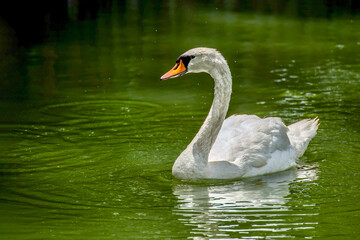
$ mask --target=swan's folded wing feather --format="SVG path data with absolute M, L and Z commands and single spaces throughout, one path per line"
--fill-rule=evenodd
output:
M 232 162 L 240 166 L 245 164 L 251 167 L 259 168 L 265 166 L 275 151 L 286 151 L 291 147 L 289 139 L 287 135 L 287 128 L 280 118 L 266 118 L 262 119 L 253 115 L 233 115 L 224 121 L 224 122 L 217 138 L 210 152 L 209 161 L 213 161 L 224 160 Z

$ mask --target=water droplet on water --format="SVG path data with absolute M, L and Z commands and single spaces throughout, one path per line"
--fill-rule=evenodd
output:
M 346 46 L 339 44 L 335 46 L 335 47 L 339 49 L 342 49 Z

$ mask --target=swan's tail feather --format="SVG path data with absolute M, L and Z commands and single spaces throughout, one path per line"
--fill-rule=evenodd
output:
M 289 132 L 288 130 L 288 135 L 291 143 L 295 148 L 297 157 L 300 158 L 304 153 L 308 145 L 311 140 L 316 134 L 319 125 L 320 125 L 318 116 L 317 118 L 311 119 L 305 119 L 298 122 L 292 124 L 288 126 Z

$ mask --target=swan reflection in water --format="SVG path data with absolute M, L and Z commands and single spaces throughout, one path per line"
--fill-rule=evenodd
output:
M 292 229 L 298 231 L 302 229 L 310 229 L 315 228 L 316 222 L 307 222 L 301 221 L 302 216 L 308 216 L 309 214 L 300 212 L 296 212 L 286 205 L 290 192 L 289 188 L 291 182 L 313 181 L 317 178 L 315 169 L 305 169 L 299 170 L 293 169 L 281 173 L 253 178 L 245 179 L 240 181 L 223 184 L 210 183 L 178 184 L 174 186 L 173 193 L 178 197 L 178 204 L 174 211 L 185 225 L 193 226 L 192 232 L 195 236 L 225 238 L 243 235 L 247 237 L 256 236 L 261 236 L 284 237 L 288 236 L 286 232 Z

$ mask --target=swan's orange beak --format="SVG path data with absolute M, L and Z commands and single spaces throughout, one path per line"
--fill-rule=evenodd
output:
M 186 68 L 181 59 L 178 64 L 177 62 L 176 65 L 169 71 L 163 75 L 160 79 L 161 80 L 163 80 L 179 76 L 185 73 L 187 69 Z

